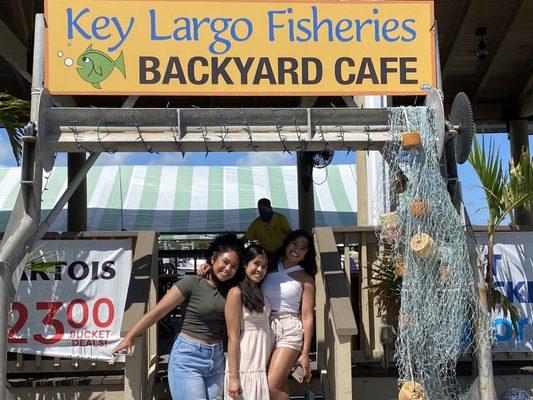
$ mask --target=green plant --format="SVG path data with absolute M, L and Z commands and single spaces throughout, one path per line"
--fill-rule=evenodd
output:
M 19 166 L 22 158 L 22 128 L 25 123 L 29 121 L 30 108 L 30 104 L 28 101 L 22 100 L 3 92 L 0 92 L 0 124 L 6 129 L 11 145 L 14 157 Z
M 499 308 L 506 319 L 508 316 L 511 321 L 515 335 L 518 335 L 519 330 L 518 326 L 520 319 L 520 314 L 517 308 L 510 301 L 507 296 L 498 290 L 493 287 L 492 290 L 493 308 L 495 309 Z
M 509 214 L 512 226 L 515 226 L 515 210 L 520 207 L 528 211 L 532 209 L 533 197 L 533 164 L 527 152 L 523 151 L 520 158 L 516 164 L 511 160 L 508 172 L 503 170 L 502 164 L 499 153 L 491 140 L 487 151 L 479 143 L 474 137 L 474 146 L 469 160 L 480 180 L 485 193 L 489 215 L 487 227 L 487 263 L 485 277 L 487 286 L 492 289 L 487 291 L 487 300 L 490 308 L 494 309 L 497 305 L 501 308 L 504 315 L 509 315 L 516 334 L 518 325 L 519 315 L 517 308 L 509 301 L 506 296 L 493 288 L 493 259 L 496 230 Z
M 24 266 L 24 270 L 38 272 L 50 273 L 56 275 L 60 275 L 61 271 L 57 268 L 59 259 L 59 255 L 57 251 L 42 252 L 39 247 L 31 251 L 26 259 Z M 13 312 L 13 309 L 9 309 L 9 315 L 11 316 Z
M 378 306 L 380 312 L 390 311 L 394 312 L 398 312 L 400 307 L 401 290 L 403 278 L 396 274 L 396 269 L 397 261 L 391 256 L 390 252 L 386 249 L 378 255 L 378 259 L 372 264 L 372 283 L 366 287 L 376 298 Z

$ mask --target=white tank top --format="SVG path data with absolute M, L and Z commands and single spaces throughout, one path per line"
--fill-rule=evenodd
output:
M 298 271 L 304 269 L 299 265 L 297 265 L 286 269 L 284 268 L 281 260 L 277 264 L 277 271 L 273 271 L 267 274 L 263 281 L 261 287 L 263 294 L 267 297 L 271 304 L 273 310 L 299 313 L 303 290 L 300 283 L 287 274 Z

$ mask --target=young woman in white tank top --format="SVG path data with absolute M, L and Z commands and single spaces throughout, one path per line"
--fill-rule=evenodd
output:
M 305 376 L 310 372 L 309 352 L 313 335 L 313 315 L 315 295 L 315 285 L 314 276 L 317 270 L 313 241 L 310 234 L 302 230 L 298 230 L 290 233 L 272 259 L 272 267 L 262 283 L 261 288 L 265 297 L 269 299 L 272 307 L 271 322 L 273 341 L 273 351 L 268 371 L 268 381 L 271 400 L 286 400 L 290 398 L 288 376 L 292 368 L 297 364 L 303 366 Z

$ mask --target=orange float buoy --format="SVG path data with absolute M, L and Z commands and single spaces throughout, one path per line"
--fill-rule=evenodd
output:
M 414 235 L 411 239 L 409 244 L 414 253 L 419 257 L 423 259 L 427 259 L 434 255 L 435 251 L 435 242 L 430 236 L 425 233 L 419 233 Z
M 427 215 L 429 209 L 428 204 L 427 202 L 423 201 L 416 201 L 412 203 L 410 207 L 410 211 L 411 215 L 416 216 L 423 216 Z
M 419 148 L 421 145 L 421 138 L 419 133 L 417 132 L 407 132 L 402 135 L 402 147 L 405 149 Z
M 406 381 L 402 386 L 399 393 L 398 400 L 425 400 L 423 388 L 418 382 L 410 381 Z
M 397 261 L 396 265 L 395 266 L 395 275 L 398 277 L 403 277 L 404 273 L 405 270 L 403 261 Z

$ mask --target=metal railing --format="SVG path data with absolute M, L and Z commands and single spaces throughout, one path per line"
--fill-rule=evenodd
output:
M 385 363 L 384 356 L 387 349 L 382 345 L 382 329 L 386 325 L 387 315 L 379 312 L 375 296 L 368 288 L 372 282 L 372 265 L 376 262 L 380 250 L 374 227 L 355 227 L 351 228 L 333 228 L 335 244 L 344 251 L 344 269 L 350 278 L 351 290 L 351 300 L 357 320 L 358 333 L 354 340 L 352 352 L 352 362 L 356 363 L 375 362 Z M 355 246 L 359 255 L 355 262 L 356 266 L 355 271 L 350 271 L 350 256 L 349 252 L 351 246 Z

